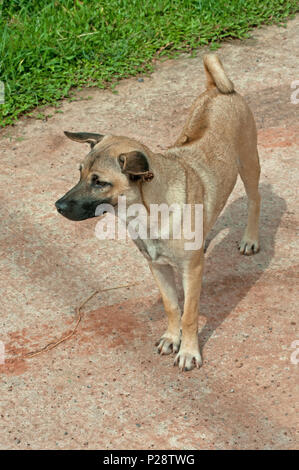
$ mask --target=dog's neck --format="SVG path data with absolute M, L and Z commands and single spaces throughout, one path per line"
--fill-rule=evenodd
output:
M 150 169 L 154 176 L 150 181 L 139 180 L 136 185 L 136 201 L 144 205 L 148 213 L 150 212 L 150 205 L 164 203 L 168 204 L 177 203 L 181 204 L 185 203 L 186 191 L 185 192 L 187 176 L 183 166 L 175 155 L 167 154 L 151 154 L 149 159 Z

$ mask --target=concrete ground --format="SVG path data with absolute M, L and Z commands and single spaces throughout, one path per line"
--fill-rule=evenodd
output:
M 1 367 L 1 424 L 0 447 L 15 449 L 257 449 L 298 448 L 296 406 L 298 402 L 298 355 L 293 342 L 298 338 L 298 245 L 296 230 L 298 226 L 297 196 L 298 184 L 298 104 L 291 103 L 292 81 L 299 80 L 298 39 L 299 16 L 284 28 L 273 26 L 254 31 L 252 39 L 226 43 L 218 51 L 235 86 L 249 101 L 257 121 L 262 174 L 261 252 L 253 257 L 242 257 L 236 249 L 246 221 L 246 198 L 240 180 L 212 233 L 207 255 L 201 302 L 200 339 L 204 360 L 202 369 L 180 374 L 171 356 L 159 357 L 153 345 L 167 325 L 160 296 L 145 261 L 130 241 L 99 241 L 94 234 L 96 219 L 75 224 L 58 215 L 53 204 L 78 178 L 77 165 L 88 148 L 65 139 L 62 130 L 96 132 L 135 136 L 155 150 L 161 151 L 174 141 L 195 96 L 205 88 L 201 50 L 195 59 L 187 56 L 157 64 L 156 71 L 142 82 L 134 78 L 123 81 L 117 86 L 117 94 L 97 89 L 82 90 L 73 102 L 63 101 L 61 111 L 43 121 L 27 118 L 1 131 L 1 292 L 0 340 L 5 343 L 6 361 Z M 21 355 L 44 345 L 71 329 L 74 324 L 76 306 L 96 289 L 134 283 L 135 286 L 98 294 L 84 309 L 85 314 L 76 336 L 51 351 L 31 359 L 19 359 Z

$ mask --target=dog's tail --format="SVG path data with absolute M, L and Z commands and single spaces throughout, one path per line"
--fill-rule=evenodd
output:
M 218 56 L 214 54 L 206 54 L 203 58 L 204 68 L 205 66 L 207 88 L 217 87 L 220 92 L 224 94 L 228 94 L 234 92 L 234 85 L 227 76 L 224 70 L 221 62 Z

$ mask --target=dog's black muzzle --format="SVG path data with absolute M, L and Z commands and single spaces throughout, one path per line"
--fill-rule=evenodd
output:
M 101 215 L 98 206 L 105 204 L 110 204 L 110 198 L 108 199 L 96 200 L 90 197 L 81 194 L 80 189 L 78 185 L 73 188 L 55 203 L 56 208 L 59 213 L 65 217 L 71 220 L 75 221 L 79 221 L 95 217 Z

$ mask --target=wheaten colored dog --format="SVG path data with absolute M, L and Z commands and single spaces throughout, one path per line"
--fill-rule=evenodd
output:
M 92 147 L 81 166 L 80 182 L 55 204 L 58 211 L 71 220 L 81 220 L 95 216 L 95 208 L 105 202 L 117 206 L 118 196 L 123 195 L 127 196 L 127 204 L 139 203 L 144 205 L 149 213 L 152 204 L 203 204 L 203 239 L 207 235 L 223 208 L 240 173 L 248 198 L 248 222 L 240 246 L 240 252 L 247 255 L 255 254 L 259 249 L 258 230 L 260 206 L 260 196 L 258 190 L 260 170 L 255 122 L 252 113 L 243 98 L 234 90 L 234 86 L 225 73 L 218 57 L 210 54 L 203 57 L 207 81 L 206 91 L 199 96 L 192 107 L 187 121 L 180 136 L 172 147 L 163 154 L 155 154 L 136 140 L 125 137 L 85 133 L 65 133 L 70 139 L 82 142 L 88 142 Z M 159 287 L 168 319 L 168 328 L 157 344 L 160 354 L 176 353 L 175 362 L 181 370 L 189 370 L 202 364 L 198 341 L 198 325 L 199 303 L 204 261 L 204 247 L 196 250 L 185 250 L 185 239 L 161 239 L 136 239 L 136 244 L 149 261 L 150 268 Z M 174 268 L 181 273 L 185 297 L 183 316 L 180 310 L 174 278 Z

